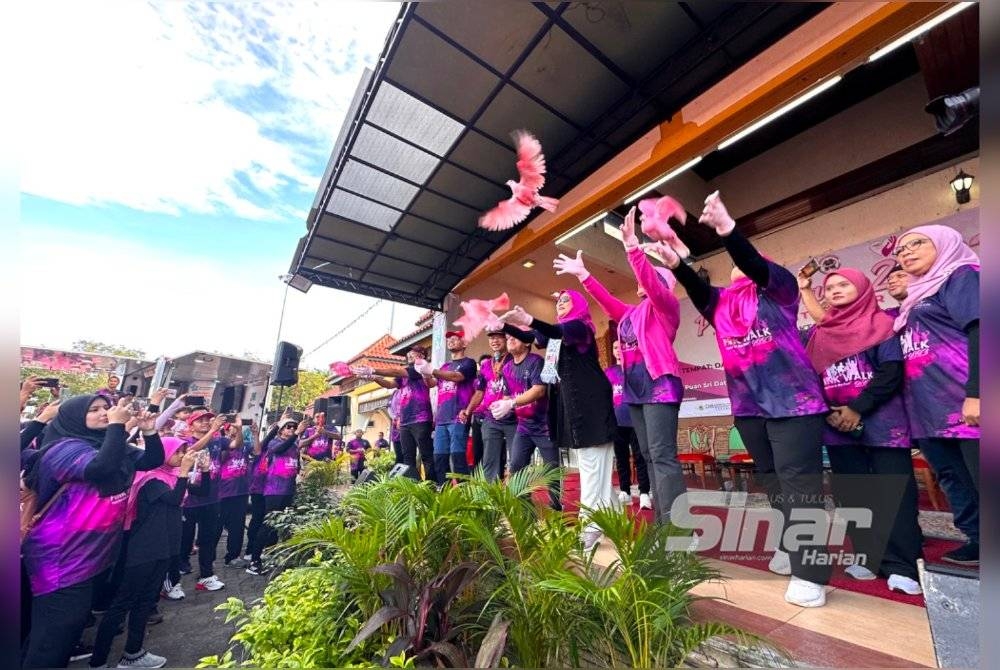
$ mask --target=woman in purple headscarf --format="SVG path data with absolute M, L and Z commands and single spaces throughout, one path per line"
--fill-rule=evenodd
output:
M 622 227 L 624 246 L 639 285 L 637 292 L 641 300 L 637 305 L 630 305 L 617 299 L 591 275 L 584 265 L 580 251 L 574 259 L 563 255 L 552 262 L 558 274 L 573 274 L 597 301 L 612 320 L 618 323 L 618 340 L 622 354 L 624 373 L 623 393 L 649 475 L 654 504 L 654 515 L 657 523 L 668 524 L 674 501 L 687 490 L 677 453 L 677 434 L 679 407 L 683 394 L 678 361 L 673 345 L 679 323 L 679 302 L 672 292 L 676 280 L 666 268 L 653 268 L 639 244 L 634 225 L 635 207 L 628 214 Z
M 585 297 L 577 291 L 567 290 L 560 292 L 556 302 L 557 324 L 550 324 L 533 317 L 518 305 L 500 318 L 508 324 L 531 328 L 550 340 L 561 340 L 556 367 L 560 385 L 558 416 L 554 445 L 561 448 L 575 449 L 579 460 L 581 517 L 586 517 L 588 509 L 608 508 L 614 506 L 611 476 L 613 460 L 613 441 L 616 429 L 611 386 L 600 365 L 597 354 L 595 329 Z M 595 547 L 601 531 L 594 525 L 587 525 L 581 539 L 586 550 Z
M 948 498 L 955 524 L 968 538 L 967 543 L 942 557 L 945 561 L 966 565 L 979 564 L 979 528 L 978 474 L 979 466 L 979 257 L 964 242 L 959 231 L 940 225 L 927 225 L 911 229 L 900 238 L 895 253 L 901 267 L 909 274 L 910 280 L 894 326 L 900 337 L 904 360 L 904 397 L 912 436 L 933 468 Z

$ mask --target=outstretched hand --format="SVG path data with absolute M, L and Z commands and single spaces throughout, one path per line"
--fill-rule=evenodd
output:
M 676 251 L 670 245 L 665 242 L 660 241 L 641 245 L 644 251 L 651 251 L 659 255 L 663 260 L 666 266 L 671 270 L 677 268 L 681 261 L 680 257 Z
M 624 221 L 620 228 L 622 235 L 622 241 L 626 251 L 636 248 L 639 244 L 639 240 L 635 232 L 635 223 L 636 207 L 634 205 L 624 217 Z
M 517 305 L 511 310 L 501 316 L 499 320 L 512 325 L 526 327 L 530 327 L 533 320 L 533 317 L 524 310 L 521 306 Z
M 729 214 L 719 195 L 719 191 L 715 191 L 706 198 L 703 211 L 698 221 L 712 229 L 721 236 L 726 236 L 730 234 L 735 227 L 735 221 Z
M 582 258 L 582 250 L 578 250 L 574 259 L 561 253 L 559 257 L 553 260 L 553 265 L 557 275 L 568 274 L 574 275 L 578 280 L 582 282 L 588 278 L 590 274 L 586 267 Z

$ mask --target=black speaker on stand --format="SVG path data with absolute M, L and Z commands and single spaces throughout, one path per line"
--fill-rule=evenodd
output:
M 302 349 L 294 344 L 282 341 L 278 343 L 271 374 L 270 385 L 284 387 L 297 385 L 298 381 L 298 370 Z
M 324 399 L 327 401 L 325 418 L 327 426 L 331 426 L 346 427 L 351 425 L 351 419 L 350 398 L 347 396 L 335 396 Z

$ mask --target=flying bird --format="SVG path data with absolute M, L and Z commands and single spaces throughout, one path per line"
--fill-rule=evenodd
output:
M 525 220 L 534 207 L 540 207 L 551 212 L 557 211 L 558 199 L 539 195 L 539 192 L 545 182 L 546 165 L 541 146 L 537 139 L 527 131 L 519 130 L 512 133 L 517 149 L 517 161 L 516 165 L 520 178 L 518 182 L 509 179 L 505 184 L 511 189 L 512 197 L 507 200 L 499 202 L 495 207 L 480 217 L 479 222 L 480 227 L 492 231 L 506 230 Z
M 471 342 L 485 327 L 496 328 L 503 326 L 493 311 L 506 311 L 510 309 L 510 303 L 508 294 L 504 293 L 494 299 L 490 300 L 473 299 L 459 303 L 464 312 L 463 316 L 454 321 L 454 325 L 462 327 L 466 340 Z
M 641 227 L 642 232 L 655 241 L 667 243 L 682 259 L 690 256 L 690 250 L 679 238 L 668 222 L 671 217 L 676 219 L 681 225 L 685 224 L 687 213 L 683 206 L 676 200 L 668 195 L 658 198 L 647 198 L 639 202 L 639 208 L 642 214 Z

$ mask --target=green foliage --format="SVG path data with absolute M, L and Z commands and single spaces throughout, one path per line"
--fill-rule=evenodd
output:
M 338 508 L 339 498 L 325 487 L 321 481 L 311 480 L 305 480 L 297 489 L 293 505 L 283 510 L 272 511 L 265 515 L 265 522 L 272 526 L 278 532 L 279 538 L 288 538 L 301 529 L 316 523 L 324 521 Z
M 144 360 L 146 355 L 144 351 L 115 344 L 108 344 L 100 341 L 78 340 L 71 345 L 71 349 L 75 351 L 91 353 L 98 353 L 116 356 L 135 358 Z
M 392 449 L 383 449 L 374 447 L 366 450 L 365 461 L 365 466 L 380 475 L 385 475 L 392 469 L 395 464 L 395 455 Z
M 105 386 L 107 379 L 107 374 L 104 370 L 93 373 L 84 373 L 64 371 L 55 371 L 37 367 L 21 367 L 19 375 L 21 381 L 31 376 L 46 377 L 54 377 L 60 379 L 60 386 L 65 387 L 64 396 L 69 397 L 93 393 Z M 38 403 L 54 400 L 48 388 L 40 388 L 32 396 Z
M 281 399 L 280 410 L 291 404 L 294 410 L 303 411 L 312 404 L 314 400 L 328 390 L 326 379 L 328 373 L 318 370 L 298 370 L 298 384 L 284 389 L 280 395 Z M 268 411 L 279 409 L 278 402 L 279 393 L 272 391 Z
M 337 486 L 350 483 L 351 479 L 349 466 L 350 458 L 349 453 L 343 452 L 332 459 L 326 460 L 308 460 L 303 469 L 303 480 L 313 485 L 328 487 Z

